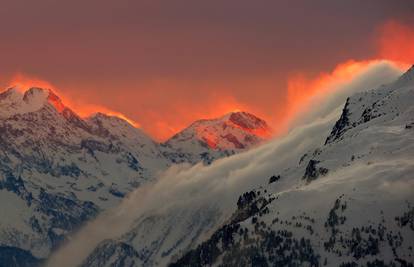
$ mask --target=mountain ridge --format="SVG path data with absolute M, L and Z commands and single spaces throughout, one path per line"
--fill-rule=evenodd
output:
M 23 92 L 17 88 L 10 88 L 0 93 L 0 199 L 2 203 L 14 203 L 2 205 L 2 210 L 7 216 L 0 217 L 0 246 L 8 247 L 3 251 L 15 251 L 18 255 L 22 249 L 36 258 L 47 258 L 50 253 L 64 241 L 68 235 L 102 212 L 117 205 L 133 190 L 155 179 L 162 172 L 177 162 L 195 164 L 201 160 L 201 156 L 192 151 L 187 151 L 193 161 L 175 158 L 174 149 L 162 147 L 144 132 L 123 118 L 98 112 L 86 118 L 81 117 L 71 109 L 50 89 L 33 87 Z M 203 156 L 209 158 L 209 162 L 229 154 L 206 149 Z M 169 152 L 169 157 L 164 156 Z
M 172 149 L 174 152 L 171 154 L 165 152 L 166 156 L 180 159 L 190 162 L 196 162 L 201 160 L 207 163 L 211 163 L 216 158 L 230 155 L 256 147 L 270 139 L 272 134 L 272 130 L 265 121 L 250 113 L 239 111 L 229 113 L 217 118 L 197 120 L 179 132 L 162 144 L 164 148 Z M 190 153 L 183 153 L 183 151 L 193 151 Z
M 349 97 L 345 106 L 332 107 L 329 114 L 305 127 L 297 129 L 286 138 L 266 144 L 258 149 L 226 159 L 207 168 L 195 167 L 176 176 L 168 177 L 176 183 L 181 181 L 176 198 L 166 198 L 165 203 L 143 213 L 136 212 L 136 220 L 124 234 L 101 242 L 84 261 L 82 266 L 108 266 L 126 261 L 133 262 L 137 266 L 316 266 L 412 266 L 413 228 L 413 166 L 414 146 L 412 100 L 414 95 L 414 85 L 412 81 L 402 84 L 397 81 L 372 90 L 358 92 Z M 159 185 L 160 190 L 173 188 L 172 182 L 167 181 L 165 187 Z M 191 181 L 188 192 L 181 188 Z M 127 246 L 129 251 L 120 249 Z
M 108 114 L 98 111 L 88 116 L 84 117 L 79 116 L 75 111 L 65 105 L 61 99 L 52 89 L 37 87 L 30 87 L 25 91 L 15 85 L 0 93 L 0 108 L 4 110 L 9 110 L 9 113 L 6 112 L 0 113 L 0 118 L 5 119 L 14 115 L 34 112 L 42 108 L 49 103 L 57 112 L 63 114 L 67 119 L 77 117 L 88 122 L 98 118 L 116 118 L 129 124 L 136 129 L 137 127 L 122 117 L 115 115 Z M 264 140 L 271 138 L 272 130 L 265 121 L 250 113 L 243 111 L 235 111 L 223 115 L 219 117 L 210 119 L 199 119 L 193 122 L 188 126 L 181 130 L 165 141 L 159 143 L 166 144 L 172 141 L 170 140 L 176 139 L 186 131 L 198 126 L 210 123 L 228 123 L 223 125 L 224 128 L 228 126 L 236 127 Z M 204 136 L 200 136 L 199 140 L 205 142 L 211 148 L 224 150 L 229 149 L 226 147 L 217 147 L 217 144 Z M 246 147 L 251 144 L 244 144 L 237 139 L 234 144 L 234 149 L 243 149 L 245 145 Z M 24 107 L 24 104 L 29 105 Z

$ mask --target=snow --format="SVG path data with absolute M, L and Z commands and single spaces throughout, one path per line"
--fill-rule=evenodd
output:
M 266 122 L 249 113 L 243 112 L 232 112 L 221 117 L 213 119 L 207 119 L 196 121 L 187 128 L 177 134 L 168 140 L 163 144 L 165 149 L 164 153 L 175 158 L 184 158 L 184 161 L 194 163 L 204 160 L 205 162 L 210 163 L 215 159 L 230 155 L 256 147 L 270 138 L 272 134 L 272 129 L 268 126 Z
M 151 182 L 163 171 L 176 162 L 194 164 L 203 159 L 188 146 L 189 151 L 183 151 L 192 161 L 176 158 L 178 152 L 173 148 L 169 148 L 155 142 L 145 133 L 119 117 L 98 113 L 86 118 L 82 118 L 65 106 L 57 95 L 49 89 L 31 88 L 24 92 L 18 88 L 11 88 L 0 94 L 0 198 L 10 199 L 1 211 L 7 216 L 0 218 L 1 231 L 0 238 L 0 245 L 19 247 L 29 251 L 37 257 L 46 258 L 54 247 L 70 233 L 74 231 L 89 219 L 95 217 L 98 213 L 115 207 L 132 191 L 138 187 Z M 228 155 L 225 153 L 217 152 L 205 147 L 204 152 L 214 154 L 211 160 Z M 48 209 L 57 198 L 60 206 Z M 66 209 L 72 204 L 73 211 Z
M 326 105 L 321 104 L 315 114 L 283 138 L 268 141 L 271 131 L 265 122 L 251 114 L 240 112 L 231 113 L 217 119 L 197 121 L 164 144 L 157 144 L 143 132 L 120 118 L 100 113 L 84 119 L 67 109 L 57 96 L 47 89 L 32 88 L 24 94 L 14 88 L 0 94 L 0 188 L 1 212 L 6 215 L 0 218 L 0 245 L 16 246 L 32 252 L 36 257 L 46 258 L 57 243 L 48 233 L 52 232 L 61 238 L 66 237 L 84 223 L 103 211 L 97 219 L 80 230 L 63 249 L 52 256 L 49 266 L 77 266 L 89 255 L 86 266 L 108 266 L 112 263 L 127 262 L 148 266 L 164 266 L 176 261 L 203 242 L 212 242 L 211 237 L 221 226 L 229 224 L 237 211 L 237 199 L 245 192 L 253 190 L 268 200 L 268 213 L 251 215 L 238 223 L 260 242 L 262 238 L 252 222 L 254 217 L 272 230 L 286 230 L 292 232 L 294 238 L 304 238 L 309 240 L 315 252 L 332 266 L 355 259 L 338 243 L 333 244 L 343 255 L 324 249 L 324 243 L 332 236 L 325 224 L 336 201 L 347 202 L 347 208 L 336 212 L 346 218 L 346 223 L 336 226 L 345 241 L 351 237 L 352 228 L 372 225 L 376 227 L 384 220 L 387 233 L 400 233 L 405 238 L 395 253 L 412 263 L 413 259 L 408 248 L 413 245 L 412 231 L 407 227 L 402 227 L 395 221 L 412 207 L 414 183 L 411 175 L 414 170 L 414 108 L 411 102 L 414 97 L 413 68 L 395 82 L 366 92 L 367 87 L 389 81 L 390 71 L 383 66 L 367 70 L 355 91 L 362 91 L 351 96 L 347 101 L 346 113 L 343 109 L 348 91 L 344 89 Z M 376 257 L 388 261 L 394 260 L 391 246 L 381 241 L 379 255 L 363 257 L 359 263 L 366 263 Z M 214 264 L 222 263 L 229 251 L 219 242 L 220 255 Z M 305 176 L 311 160 L 315 161 L 314 176 Z M 295 227 L 296 223 L 313 226 L 315 234 L 302 227 Z M 280 175 L 281 179 L 268 185 L 271 175 Z M 65 219 L 55 224 L 54 212 Z M 233 238 L 242 242 L 242 236 L 234 233 Z M 313 223 L 303 217 L 303 213 L 314 219 Z M 188 163 L 196 165 L 175 165 L 175 163 Z M 273 223 L 275 217 L 284 222 Z M 335 125 L 341 114 L 344 119 Z
M 19 88 L 13 87 L 5 91 L 0 94 L 0 118 L 5 119 L 17 114 L 22 114 L 36 111 L 42 108 L 47 102 L 50 90 L 46 89 L 36 88 L 31 88 L 23 94 Z
M 348 99 L 347 123 L 338 126 L 338 134 L 325 143 L 342 111 L 346 96 L 343 92 L 337 93 L 342 99 L 340 106 L 321 106 L 322 113 L 306 124 L 296 128 L 286 136 L 240 154 L 218 160 L 207 166 L 198 164 L 190 168 L 173 166 L 156 183 L 136 189 L 121 206 L 105 217 L 101 217 L 80 231 L 67 246 L 53 256 L 50 264 L 68 261 L 68 266 L 74 263 L 72 255 L 77 255 L 76 265 L 89 255 L 88 264 L 98 260 L 101 253 L 109 252 L 100 246 L 100 241 L 107 239 L 130 245 L 140 257 L 140 264 L 147 266 L 165 266 L 180 259 L 190 249 L 205 241 L 216 242 L 209 238 L 224 225 L 230 223 L 237 209 L 236 203 L 240 195 L 253 189 L 269 201 L 269 213 L 255 214 L 239 222 L 259 242 L 261 237 L 252 221 L 255 216 L 259 225 L 262 221 L 272 230 L 289 230 L 296 239 L 307 238 L 316 254 L 320 255 L 321 262 L 326 257 L 330 266 L 337 266 L 343 262 L 357 259 L 340 247 L 339 238 L 334 245 L 342 250 L 341 255 L 323 248 L 331 236 L 330 228 L 325 226 L 336 201 L 347 202 L 347 208 L 337 211 L 339 215 L 346 217 L 346 223 L 338 225 L 339 233 L 346 241 L 351 237 L 353 228 L 370 226 L 379 227 L 383 220 L 387 232 L 400 233 L 405 237 L 397 251 L 398 255 L 412 263 L 413 259 L 408 248 L 413 245 L 412 231 L 407 227 L 399 226 L 395 218 L 407 212 L 414 201 L 413 195 L 414 183 L 411 175 L 414 170 L 414 131 L 408 126 L 413 124 L 413 106 L 410 102 L 414 95 L 414 83 L 410 79 L 383 86 L 374 90 L 358 93 Z M 391 260 L 392 247 L 380 241 L 380 252 L 374 257 L 365 255 L 359 262 L 364 263 L 378 258 L 387 261 Z M 312 225 L 315 233 L 310 233 L 306 229 L 295 227 L 296 222 L 310 224 L 302 217 L 304 212 L 315 221 Z M 365 74 L 371 86 L 373 78 L 379 84 L 383 83 L 382 68 L 376 73 L 371 69 Z M 312 160 L 316 161 L 317 175 L 311 179 L 305 176 L 308 164 Z M 214 264 L 220 264 L 227 252 L 221 244 L 216 244 L 220 249 L 220 256 Z M 280 181 L 268 184 L 271 175 L 281 175 Z M 272 223 L 278 217 L 283 223 Z M 109 225 L 113 231 L 102 231 Z M 233 234 L 235 239 L 241 240 L 239 234 Z M 320 172 L 318 168 L 325 168 L 327 172 Z M 367 107 L 371 116 L 365 116 Z M 89 241 L 88 246 L 84 245 L 85 240 Z M 240 257 L 247 255 L 241 252 Z

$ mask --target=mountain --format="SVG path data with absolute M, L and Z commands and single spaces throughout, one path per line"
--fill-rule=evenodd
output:
M 412 102 L 414 98 L 414 66 L 396 81 L 373 90 L 359 92 L 344 100 L 345 104 L 341 109 L 332 109 L 322 117 L 292 131 L 288 136 L 268 143 L 256 149 L 215 162 L 208 167 L 197 166 L 179 173 L 174 173 L 154 186 L 147 199 L 142 200 L 149 206 L 136 209 L 127 202 L 120 208 L 129 210 L 127 217 L 134 223 L 118 238 L 105 238 L 98 244 L 83 262 L 83 266 L 122 266 L 125 262 L 135 266 L 361 266 L 413 266 L 414 228 L 414 182 L 412 174 L 414 170 L 414 110 Z M 105 221 L 99 221 L 100 225 L 105 225 Z M 82 244 L 79 238 L 75 244 Z
M 26 91 L 24 95 L 20 92 L 18 88 L 13 87 L 8 89 L 0 94 L 0 118 L 8 118 L 14 115 L 28 113 L 36 111 L 40 109 L 47 104 L 53 106 L 58 112 L 62 112 L 66 108 L 59 99 L 52 91 L 39 88 L 32 88 Z
M 326 265 L 331 266 L 413 266 L 414 256 L 412 249 L 414 244 L 414 182 L 412 174 L 414 170 L 414 112 L 412 100 L 414 96 L 414 65 L 394 83 L 374 90 L 358 93 L 347 99 L 341 115 L 335 124 L 324 144 L 311 153 L 306 153 L 301 157 L 297 170 L 286 170 L 275 176 L 270 177 L 269 184 L 242 194 L 237 201 L 237 208 L 229 221 L 212 234 L 210 238 L 174 262 L 171 266 L 193 266 L 218 265 L 233 266 L 256 265 L 265 266 L 269 264 L 279 266 L 303 265 L 314 266 Z M 297 187 L 291 187 L 286 191 L 285 180 L 296 179 Z
M 0 94 L 0 198 L 2 214 L 0 221 L 0 257 L 3 262 L 10 262 L 13 266 L 15 259 L 14 255 L 23 255 L 27 262 L 34 262 L 38 259 L 44 259 L 67 238 L 68 234 L 75 231 L 86 222 L 94 218 L 103 211 L 118 205 L 128 193 L 144 184 L 155 180 L 158 175 L 176 162 L 197 163 L 201 158 L 197 150 L 187 146 L 188 151 L 181 147 L 179 153 L 175 148 L 162 145 L 155 142 L 141 130 L 136 128 L 123 119 L 101 113 L 97 113 L 87 118 L 83 118 L 64 104 L 52 90 L 34 87 L 24 91 L 18 88 L 10 88 Z M 202 152 L 209 156 L 210 162 L 215 158 L 229 155 L 210 149 L 206 149 Z M 190 160 L 177 158 L 181 153 L 185 154 Z
M 247 112 L 232 112 L 219 118 L 199 120 L 193 123 L 188 127 L 175 135 L 163 144 L 164 154 L 173 161 L 195 163 L 201 161 L 210 163 L 215 159 L 225 156 L 232 155 L 238 152 L 247 150 L 257 146 L 270 138 L 272 134 L 272 130 L 265 121 Z
M 0 194 L 3 215 L 0 221 L 0 239 L 3 246 L 15 247 L 29 251 L 39 258 L 43 258 L 64 239 L 65 235 L 74 230 L 86 221 L 96 216 L 100 211 L 117 204 L 129 192 L 156 175 L 159 170 L 167 168 L 170 163 L 163 157 L 158 149 L 158 145 L 142 132 L 119 118 L 98 114 L 84 120 L 64 105 L 57 95 L 50 90 L 39 88 L 32 88 L 23 93 L 12 87 L 0 95 Z

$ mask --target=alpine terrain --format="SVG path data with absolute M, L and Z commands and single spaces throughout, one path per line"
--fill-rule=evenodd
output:
M 325 114 L 316 120 L 294 130 L 284 137 L 263 145 L 258 148 L 214 162 L 209 166 L 198 165 L 187 169 L 170 171 L 157 183 L 148 189 L 149 195 L 139 199 L 144 191 L 137 190 L 128 202 L 123 203 L 120 208 L 128 210 L 128 214 L 120 215 L 119 220 L 130 219 L 131 225 L 116 238 L 106 238 L 104 233 L 95 247 L 82 247 L 82 242 L 95 227 L 105 225 L 105 220 L 98 220 L 72 241 L 71 247 L 80 247 L 77 251 L 86 250 L 85 259 L 73 261 L 83 266 L 413 266 L 414 228 L 414 66 L 395 81 L 373 90 L 358 88 L 355 94 L 343 100 L 339 108 L 325 109 Z M 204 124 L 198 129 L 198 122 L 168 142 L 174 144 L 188 137 L 194 139 L 201 132 L 207 146 L 238 147 L 237 143 L 227 138 L 218 140 L 208 132 L 216 127 Z M 56 256 L 70 258 L 72 250 L 63 248 Z M 235 123 L 229 116 L 222 118 L 227 123 Z M 145 204 L 136 208 L 138 200 Z
M 52 90 L 34 87 L 24 92 L 17 88 L 12 88 L 0 93 L 0 199 L 1 205 L 0 228 L 0 266 L 34 266 L 49 256 L 66 238 L 68 234 L 73 232 L 86 222 L 94 218 L 101 212 L 119 204 L 127 194 L 144 184 L 153 181 L 159 173 L 176 163 L 187 163 L 194 164 L 202 160 L 210 164 L 214 159 L 245 150 L 265 140 L 262 135 L 255 134 L 268 129 L 265 122 L 248 113 L 234 113 L 227 116 L 239 118 L 238 122 L 218 121 L 216 125 L 205 125 L 211 134 L 228 136 L 231 143 L 236 143 L 238 147 L 229 145 L 216 147 L 205 146 L 204 139 L 195 138 L 186 141 L 181 138 L 174 138 L 163 144 L 155 142 L 141 130 L 134 127 L 126 121 L 117 117 L 99 113 L 87 118 L 82 118 L 64 104 Z M 188 129 L 176 135 L 186 137 Z M 218 125 L 229 128 L 218 129 Z
M 196 121 L 187 128 L 173 136 L 173 137 L 162 145 L 165 150 L 164 154 L 174 162 L 188 162 L 195 163 L 202 160 L 207 163 L 211 163 L 215 159 L 225 156 L 231 155 L 244 150 L 257 146 L 270 138 L 272 134 L 272 130 L 265 121 L 251 114 L 244 112 L 232 112 L 222 117 L 214 119 Z

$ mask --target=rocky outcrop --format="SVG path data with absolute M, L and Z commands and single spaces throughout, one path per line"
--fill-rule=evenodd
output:
M 29 252 L 16 247 L 0 246 L 0 267 L 37 267 L 41 266 L 44 262 L 44 260 L 35 257 Z
M 345 131 L 346 127 L 348 127 L 350 122 L 349 115 L 350 115 L 349 104 L 350 99 L 348 98 L 346 102 L 341 115 L 337 122 L 335 124 L 330 134 L 327 138 L 324 145 L 334 142 L 334 141 L 339 139 Z
M 141 261 L 143 257 L 131 246 L 123 242 L 117 242 L 109 240 L 102 242 L 91 254 L 79 267 L 100 267 L 104 266 L 121 267 L 132 267 L 139 266 Z
M 302 178 L 306 180 L 307 182 L 311 182 L 311 181 L 316 179 L 320 176 L 323 176 L 327 174 L 328 173 L 328 169 L 323 167 L 319 167 L 318 165 L 320 162 L 320 161 L 312 159 L 308 162 L 305 173 Z

